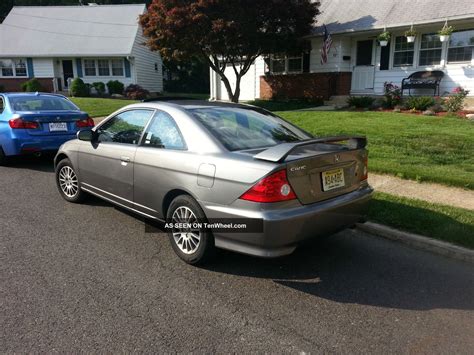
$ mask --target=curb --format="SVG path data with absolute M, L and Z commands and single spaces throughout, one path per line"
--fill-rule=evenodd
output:
M 371 222 L 364 223 L 358 223 L 356 228 L 361 231 L 388 239 L 401 242 L 414 248 L 427 251 L 448 257 L 472 263 L 474 264 L 474 250 L 472 250 L 420 235 L 400 231 L 396 229 L 375 223 Z

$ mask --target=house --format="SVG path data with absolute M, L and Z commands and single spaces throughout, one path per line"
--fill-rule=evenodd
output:
M 0 26 L 0 85 L 7 91 L 18 91 L 22 83 L 33 77 L 38 78 L 46 91 L 62 91 L 68 89 L 68 79 L 80 77 L 85 83 L 102 82 L 106 83 L 111 80 L 118 80 L 126 86 L 130 84 L 137 84 L 153 93 L 163 91 L 162 70 L 162 63 L 159 53 L 151 51 L 143 44 L 145 40 L 137 18 L 146 11 L 146 5 L 54 6 L 36 6 L 14 7 Z
M 322 97 L 326 99 L 335 95 L 383 95 L 385 82 L 392 82 L 400 87 L 403 78 L 417 71 L 442 70 L 445 74 L 440 86 L 440 94 L 452 91 L 458 85 L 470 90 L 470 96 L 474 95 L 474 0 L 468 0 L 321 0 L 320 13 L 317 18 L 317 25 L 308 39 L 311 43 L 311 50 L 298 56 L 276 55 L 267 58 L 259 57 L 246 75 L 242 79 L 240 100 L 267 99 L 276 97 L 297 98 L 307 98 Z M 215 73 L 211 72 L 211 98 L 227 100 L 227 94 L 224 85 Z M 333 42 L 326 63 L 321 64 L 321 51 L 323 40 L 324 23 L 331 35 Z M 454 27 L 455 31 L 447 42 L 441 42 L 437 33 L 445 23 Z M 376 38 L 385 29 L 391 33 L 391 39 L 387 46 L 382 47 Z M 414 43 L 408 43 L 404 33 L 412 27 L 417 33 Z M 434 90 L 415 90 L 414 94 L 432 95 Z M 229 76 L 231 82 L 236 83 L 230 67 L 226 72 Z

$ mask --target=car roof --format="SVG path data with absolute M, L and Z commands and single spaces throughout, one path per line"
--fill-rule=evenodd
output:
M 37 92 L 8 92 L 4 93 L 0 93 L 6 97 L 30 97 L 49 96 L 54 96 L 62 98 L 65 98 L 65 96 L 60 94 L 51 93 Z
M 158 107 L 162 105 L 177 107 L 186 110 L 190 110 L 200 108 L 237 108 L 246 109 L 257 110 L 260 108 L 245 104 L 220 101 L 213 101 L 193 99 L 183 99 L 175 98 L 167 99 L 163 98 L 159 98 L 154 100 L 147 100 L 142 103 Z

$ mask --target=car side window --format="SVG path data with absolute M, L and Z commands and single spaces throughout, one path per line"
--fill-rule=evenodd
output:
M 4 110 L 4 102 L 3 97 L 0 97 L 0 114 L 2 114 Z
M 168 114 L 162 111 L 157 111 L 154 116 L 153 120 L 147 129 L 144 140 L 143 145 L 149 147 L 180 150 L 186 149 L 185 143 L 177 126 L 172 117 Z
M 98 128 L 98 143 L 109 142 L 127 144 L 138 144 L 143 131 L 154 111 L 152 110 L 130 110 L 121 113 L 111 119 Z

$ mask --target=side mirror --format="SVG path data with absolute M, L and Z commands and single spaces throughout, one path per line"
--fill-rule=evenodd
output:
M 94 138 L 94 132 L 91 130 L 82 130 L 77 133 L 77 138 L 82 141 L 87 141 L 92 142 Z

